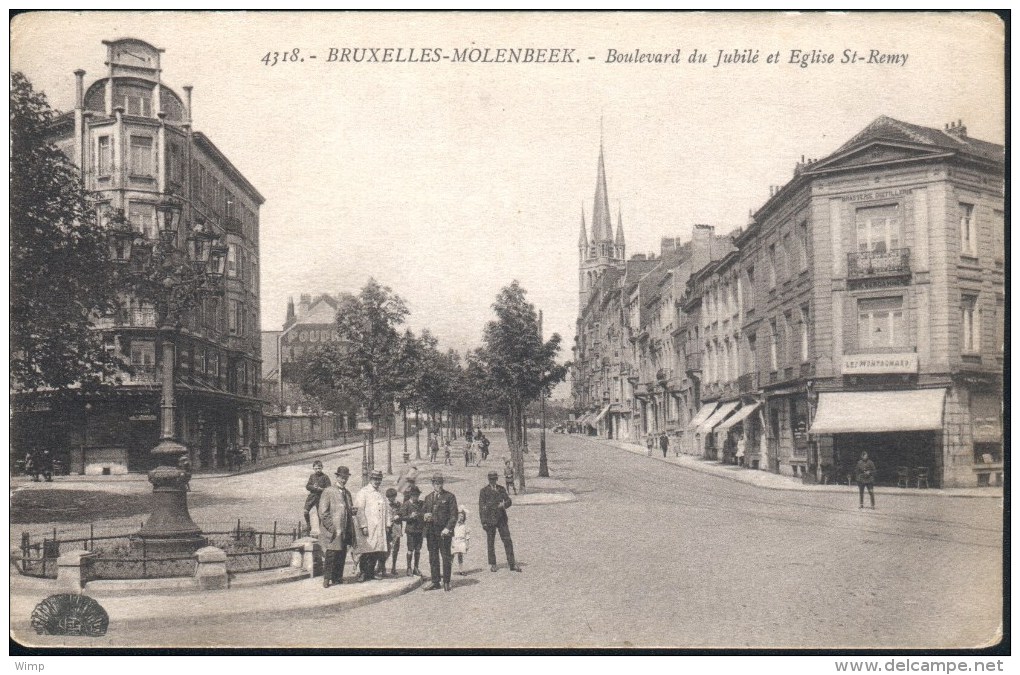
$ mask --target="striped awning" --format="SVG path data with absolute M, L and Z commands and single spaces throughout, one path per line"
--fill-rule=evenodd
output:
M 713 413 L 717 406 L 715 402 L 703 405 L 696 415 L 692 419 L 686 428 L 691 431 L 696 431 L 699 426 Z
M 740 405 L 739 401 L 724 403 L 719 406 L 705 422 L 701 424 L 698 430 L 701 433 L 710 433 L 716 425 L 720 423 Z
M 751 405 L 744 405 L 731 416 L 719 424 L 715 429 L 716 433 L 725 431 L 742 421 L 760 407 L 760 403 L 756 403 Z

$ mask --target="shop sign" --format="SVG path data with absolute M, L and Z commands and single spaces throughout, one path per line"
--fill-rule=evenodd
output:
M 898 189 L 893 189 L 869 192 L 860 193 L 844 196 L 840 200 L 844 202 L 857 202 L 881 200 L 904 195 L 912 192 L 912 188 L 902 188 Z
M 357 430 L 362 431 L 370 431 L 374 428 L 371 422 L 357 422 Z
M 916 353 L 910 352 L 906 353 L 884 354 L 843 355 L 842 375 L 880 374 L 913 373 L 918 372 L 918 358 Z
M 158 417 L 154 414 L 144 413 L 129 415 L 129 421 L 156 421 Z

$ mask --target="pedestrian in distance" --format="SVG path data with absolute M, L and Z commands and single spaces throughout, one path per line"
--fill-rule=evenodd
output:
M 320 519 L 319 541 L 323 556 L 323 586 L 327 588 L 335 584 L 342 584 L 347 552 L 354 544 L 356 540 L 352 499 L 350 492 L 345 487 L 350 475 L 348 467 L 339 465 L 335 475 L 336 483 L 324 489 L 318 499 Z
M 414 575 L 421 576 L 419 568 L 420 553 L 423 541 L 424 531 L 424 503 L 420 498 L 420 489 L 416 486 L 411 486 L 406 493 L 405 502 L 401 505 L 399 514 L 407 540 L 407 551 L 406 555 L 407 567 L 406 576 Z
M 489 454 L 490 441 L 485 435 L 481 435 L 481 456 L 482 460 L 486 460 Z M 479 431 L 480 434 L 482 433 Z
M 873 461 L 868 458 L 868 453 L 864 451 L 856 465 L 855 470 L 856 478 L 859 489 L 859 508 L 864 509 L 864 493 L 866 488 L 870 497 L 871 508 L 875 510 L 874 482 L 876 467 Z
M 434 433 L 430 433 L 428 444 L 430 459 L 430 463 L 436 463 L 439 451 L 439 444 L 438 437 Z
M 39 465 L 38 469 L 42 474 L 45 482 L 52 482 L 54 463 L 52 456 L 48 450 L 44 450 L 39 461 Z
M 460 576 L 464 576 L 463 565 L 464 557 L 469 548 L 470 533 L 470 529 L 467 523 L 468 512 L 466 508 L 462 506 L 459 510 L 451 544 L 451 552 L 456 556 L 458 567 L 458 572 Z
M 666 458 L 669 446 L 669 439 L 666 433 L 662 433 L 659 440 L 661 450 L 664 458 Z
M 456 525 L 458 510 L 456 497 L 444 489 L 444 477 L 437 473 L 432 478 L 433 491 L 424 500 L 424 516 L 426 543 L 429 555 L 431 583 L 425 590 L 437 590 L 442 588 L 446 591 L 450 591 L 452 556 L 451 548 L 453 532 Z
M 446 439 L 444 447 L 444 466 L 448 465 L 452 467 L 452 460 L 451 456 L 452 452 L 451 442 L 450 439 Z
M 470 466 L 473 460 L 474 442 L 472 438 L 469 436 L 464 439 L 464 451 L 465 467 Z
M 383 477 L 381 470 L 373 470 L 370 474 L 369 481 L 357 494 L 354 499 L 354 505 L 359 534 L 356 544 L 356 551 L 358 556 L 360 572 L 358 577 L 359 581 L 369 581 L 375 579 L 376 569 L 381 561 L 384 565 L 388 553 L 386 529 L 389 519 L 389 503 L 380 489 Z
M 39 465 L 35 453 L 30 451 L 31 452 L 26 453 L 25 462 L 25 474 L 32 476 L 32 482 L 39 482 Z
M 521 572 L 521 568 L 516 563 L 512 539 L 509 529 L 507 509 L 513 504 L 508 493 L 498 482 L 499 474 L 494 471 L 490 471 L 487 476 L 488 484 L 481 489 L 479 496 L 479 518 L 486 533 L 488 562 L 493 573 L 497 571 L 495 548 L 495 538 L 497 531 L 502 540 L 510 571 Z
M 653 452 L 655 440 L 653 435 L 649 434 L 646 438 L 647 456 L 651 457 Z
M 515 484 L 515 477 L 514 468 L 511 459 L 505 459 L 504 476 L 506 484 L 506 490 L 508 491 L 512 490 L 516 496 L 517 492 Z
M 308 493 L 304 504 L 303 515 L 307 534 L 311 534 L 311 523 L 310 516 L 312 509 L 318 506 L 322 492 L 331 485 L 329 477 L 323 473 L 323 465 L 321 461 L 315 460 L 312 465 L 313 470 L 306 483 L 306 489 Z

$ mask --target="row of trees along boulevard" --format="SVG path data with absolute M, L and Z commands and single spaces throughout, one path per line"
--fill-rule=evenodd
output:
M 338 339 L 302 356 L 297 367 L 303 392 L 320 400 L 324 407 L 357 405 L 371 424 L 362 467 L 363 480 L 375 466 L 375 436 L 379 420 L 398 410 L 407 429 L 408 412 L 413 412 L 415 429 L 420 429 L 423 413 L 431 429 L 443 430 L 454 436 L 456 428 L 469 427 L 474 414 L 498 419 L 505 429 L 519 488 L 524 491 L 525 411 L 528 404 L 546 395 L 566 376 L 567 367 L 554 361 L 561 347 L 559 334 L 543 342 L 538 314 L 517 281 L 500 291 L 493 306 L 496 317 L 485 326 L 483 345 L 463 357 L 454 350 L 441 351 L 436 338 L 426 329 L 419 335 L 401 328 L 409 313 L 406 303 L 390 289 L 371 278 L 358 294 L 342 294 L 335 317 Z M 415 458 L 422 459 L 420 433 L 415 436 Z M 387 453 L 387 472 L 392 474 L 392 452 Z M 542 459 L 540 475 L 548 475 L 547 463 Z M 410 458 L 404 433 L 404 459 Z

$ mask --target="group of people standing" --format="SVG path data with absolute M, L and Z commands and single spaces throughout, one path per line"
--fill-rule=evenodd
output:
M 457 553 L 461 573 L 470 537 L 466 508 L 459 508 L 455 495 L 445 489 L 445 478 L 438 472 L 431 477 L 432 491 L 422 499 L 415 474 L 408 473 L 398 485 L 402 490 L 402 502 L 396 501 L 400 493 L 397 488 L 381 489 L 384 474 L 377 470 L 370 473 L 368 483 L 354 495 L 345 487 L 351 475 L 348 466 L 338 466 L 333 483 L 323 472 L 322 462 L 316 461 L 306 486 L 308 493 L 304 514 L 306 525 L 310 529 L 311 508 L 317 508 L 319 520 L 319 541 L 323 556 L 323 587 L 342 584 L 346 559 L 349 552 L 359 565 L 355 581 L 362 582 L 385 576 L 388 561 L 391 575 L 396 575 L 401 541 L 406 536 L 406 576 L 421 575 L 418 567 L 423 539 L 428 551 L 431 583 L 425 590 L 450 589 L 453 557 Z M 491 571 L 497 571 L 494 542 L 497 532 L 503 542 L 510 571 L 521 572 L 521 568 L 516 564 L 506 511 L 512 504 L 507 490 L 498 483 L 499 473 L 491 471 L 479 497 L 479 517 L 487 535 L 488 558 Z

